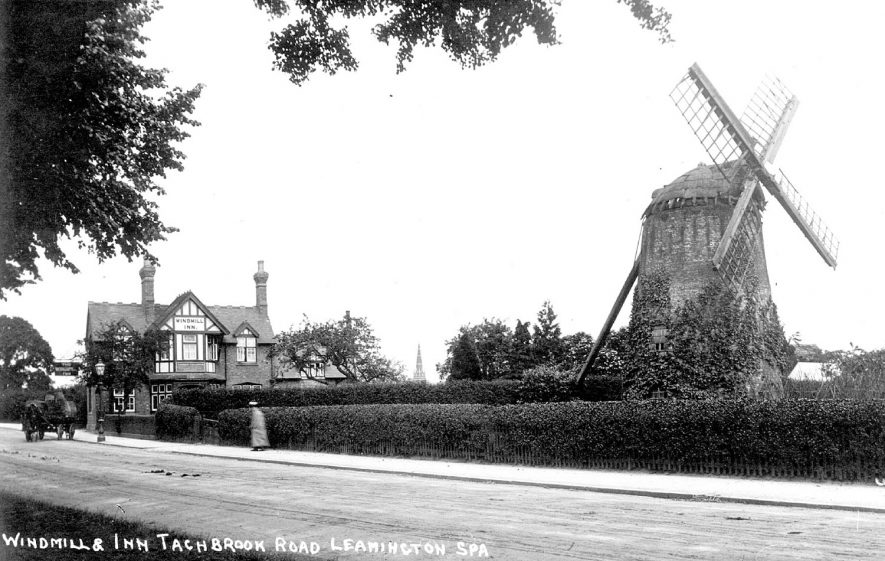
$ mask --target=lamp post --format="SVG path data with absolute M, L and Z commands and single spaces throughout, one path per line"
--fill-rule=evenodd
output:
M 103 402 L 101 394 L 101 383 L 105 370 L 105 364 L 100 360 L 95 366 L 95 371 L 99 381 L 98 386 L 98 433 L 97 442 L 105 442 L 104 427 L 104 420 L 103 415 L 104 411 Z

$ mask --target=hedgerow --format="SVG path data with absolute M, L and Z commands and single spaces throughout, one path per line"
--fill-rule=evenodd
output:
M 579 467 L 639 467 L 679 471 L 766 475 L 785 475 L 847 479 L 880 477 L 885 469 L 885 403 L 880 401 L 792 400 L 770 401 L 740 400 L 650 400 L 646 401 L 541 403 L 497 406 L 469 404 L 402 404 L 272 408 L 264 408 L 271 445 L 276 447 L 339 453 L 445 457 L 498 462 Z M 249 436 L 249 411 L 242 409 L 222 412 L 219 418 L 219 436 L 227 444 L 247 444 Z
M 220 411 L 246 407 L 250 401 L 256 401 L 263 407 L 293 407 L 335 405 L 414 403 L 483 403 L 500 405 L 517 402 L 519 382 L 508 380 L 495 381 L 454 381 L 434 385 L 419 383 L 377 384 L 345 384 L 329 387 L 295 388 L 273 388 L 250 390 L 233 390 L 227 389 L 209 390 L 195 389 L 178 391 L 172 395 L 171 404 L 194 407 L 205 415 L 213 417 Z
M 621 380 L 615 377 L 593 376 L 587 378 L 582 388 L 577 389 L 570 382 L 575 373 L 557 371 L 544 367 L 536 375 L 528 376 L 523 380 L 467 381 L 449 381 L 443 384 L 430 385 L 419 383 L 379 384 L 346 384 L 331 387 L 295 388 L 273 388 L 250 390 L 217 389 L 213 390 L 195 389 L 176 391 L 167 403 L 197 408 L 205 417 L 216 418 L 221 411 L 246 407 L 250 401 L 256 401 L 263 407 L 294 407 L 343 405 L 449 403 L 501 405 L 545 401 L 564 401 L 577 399 L 591 401 L 616 400 L 621 398 Z M 540 384 L 549 377 L 558 379 L 557 391 L 552 393 Z
M 156 436 L 159 438 L 168 440 L 183 439 L 189 439 L 193 437 L 194 433 L 195 422 L 201 418 L 200 412 L 195 408 L 176 405 L 164 402 L 159 405 L 155 418 Z

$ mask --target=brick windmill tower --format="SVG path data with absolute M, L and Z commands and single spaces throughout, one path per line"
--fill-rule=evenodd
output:
M 701 164 L 652 194 L 652 201 L 643 214 L 642 234 L 639 249 L 631 270 L 578 377 L 581 382 L 595 361 L 629 292 L 639 277 L 659 268 L 670 276 L 670 302 L 675 306 L 696 295 L 711 282 L 729 282 L 740 294 L 751 277 L 755 279 L 757 296 L 767 301 L 771 298 L 761 225 L 761 214 L 766 205 L 762 187 L 781 205 L 812 246 L 829 266 L 835 268 L 839 245 L 831 233 L 782 173 L 773 174 L 767 167 L 774 159 L 799 102 L 776 80 L 765 82 L 757 91 L 741 118 L 737 118 L 696 63 L 670 94 L 672 99 L 713 161 L 712 165 Z

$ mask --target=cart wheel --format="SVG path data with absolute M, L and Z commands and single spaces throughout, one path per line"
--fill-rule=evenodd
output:
M 41 441 L 44 437 L 44 430 L 41 429 L 39 432 L 39 438 Z
M 57 437 L 58 440 L 61 440 L 64 432 L 64 430 L 63 426 L 59 425 L 56 429 Z

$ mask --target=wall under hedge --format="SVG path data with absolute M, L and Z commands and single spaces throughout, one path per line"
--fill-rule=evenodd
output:
M 376 405 L 264 408 L 271 445 L 275 447 L 335 453 L 424 456 L 508 463 L 618 469 L 644 468 L 686 472 L 789 477 L 796 476 L 844 480 L 869 479 L 885 475 L 885 402 L 798 400 L 764 401 L 676 401 L 652 400 L 596 403 L 574 402 L 496 406 L 455 404 Z M 249 442 L 249 410 L 241 409 L 221 412 L 218 428 L 222 442 L 241 445 Z

